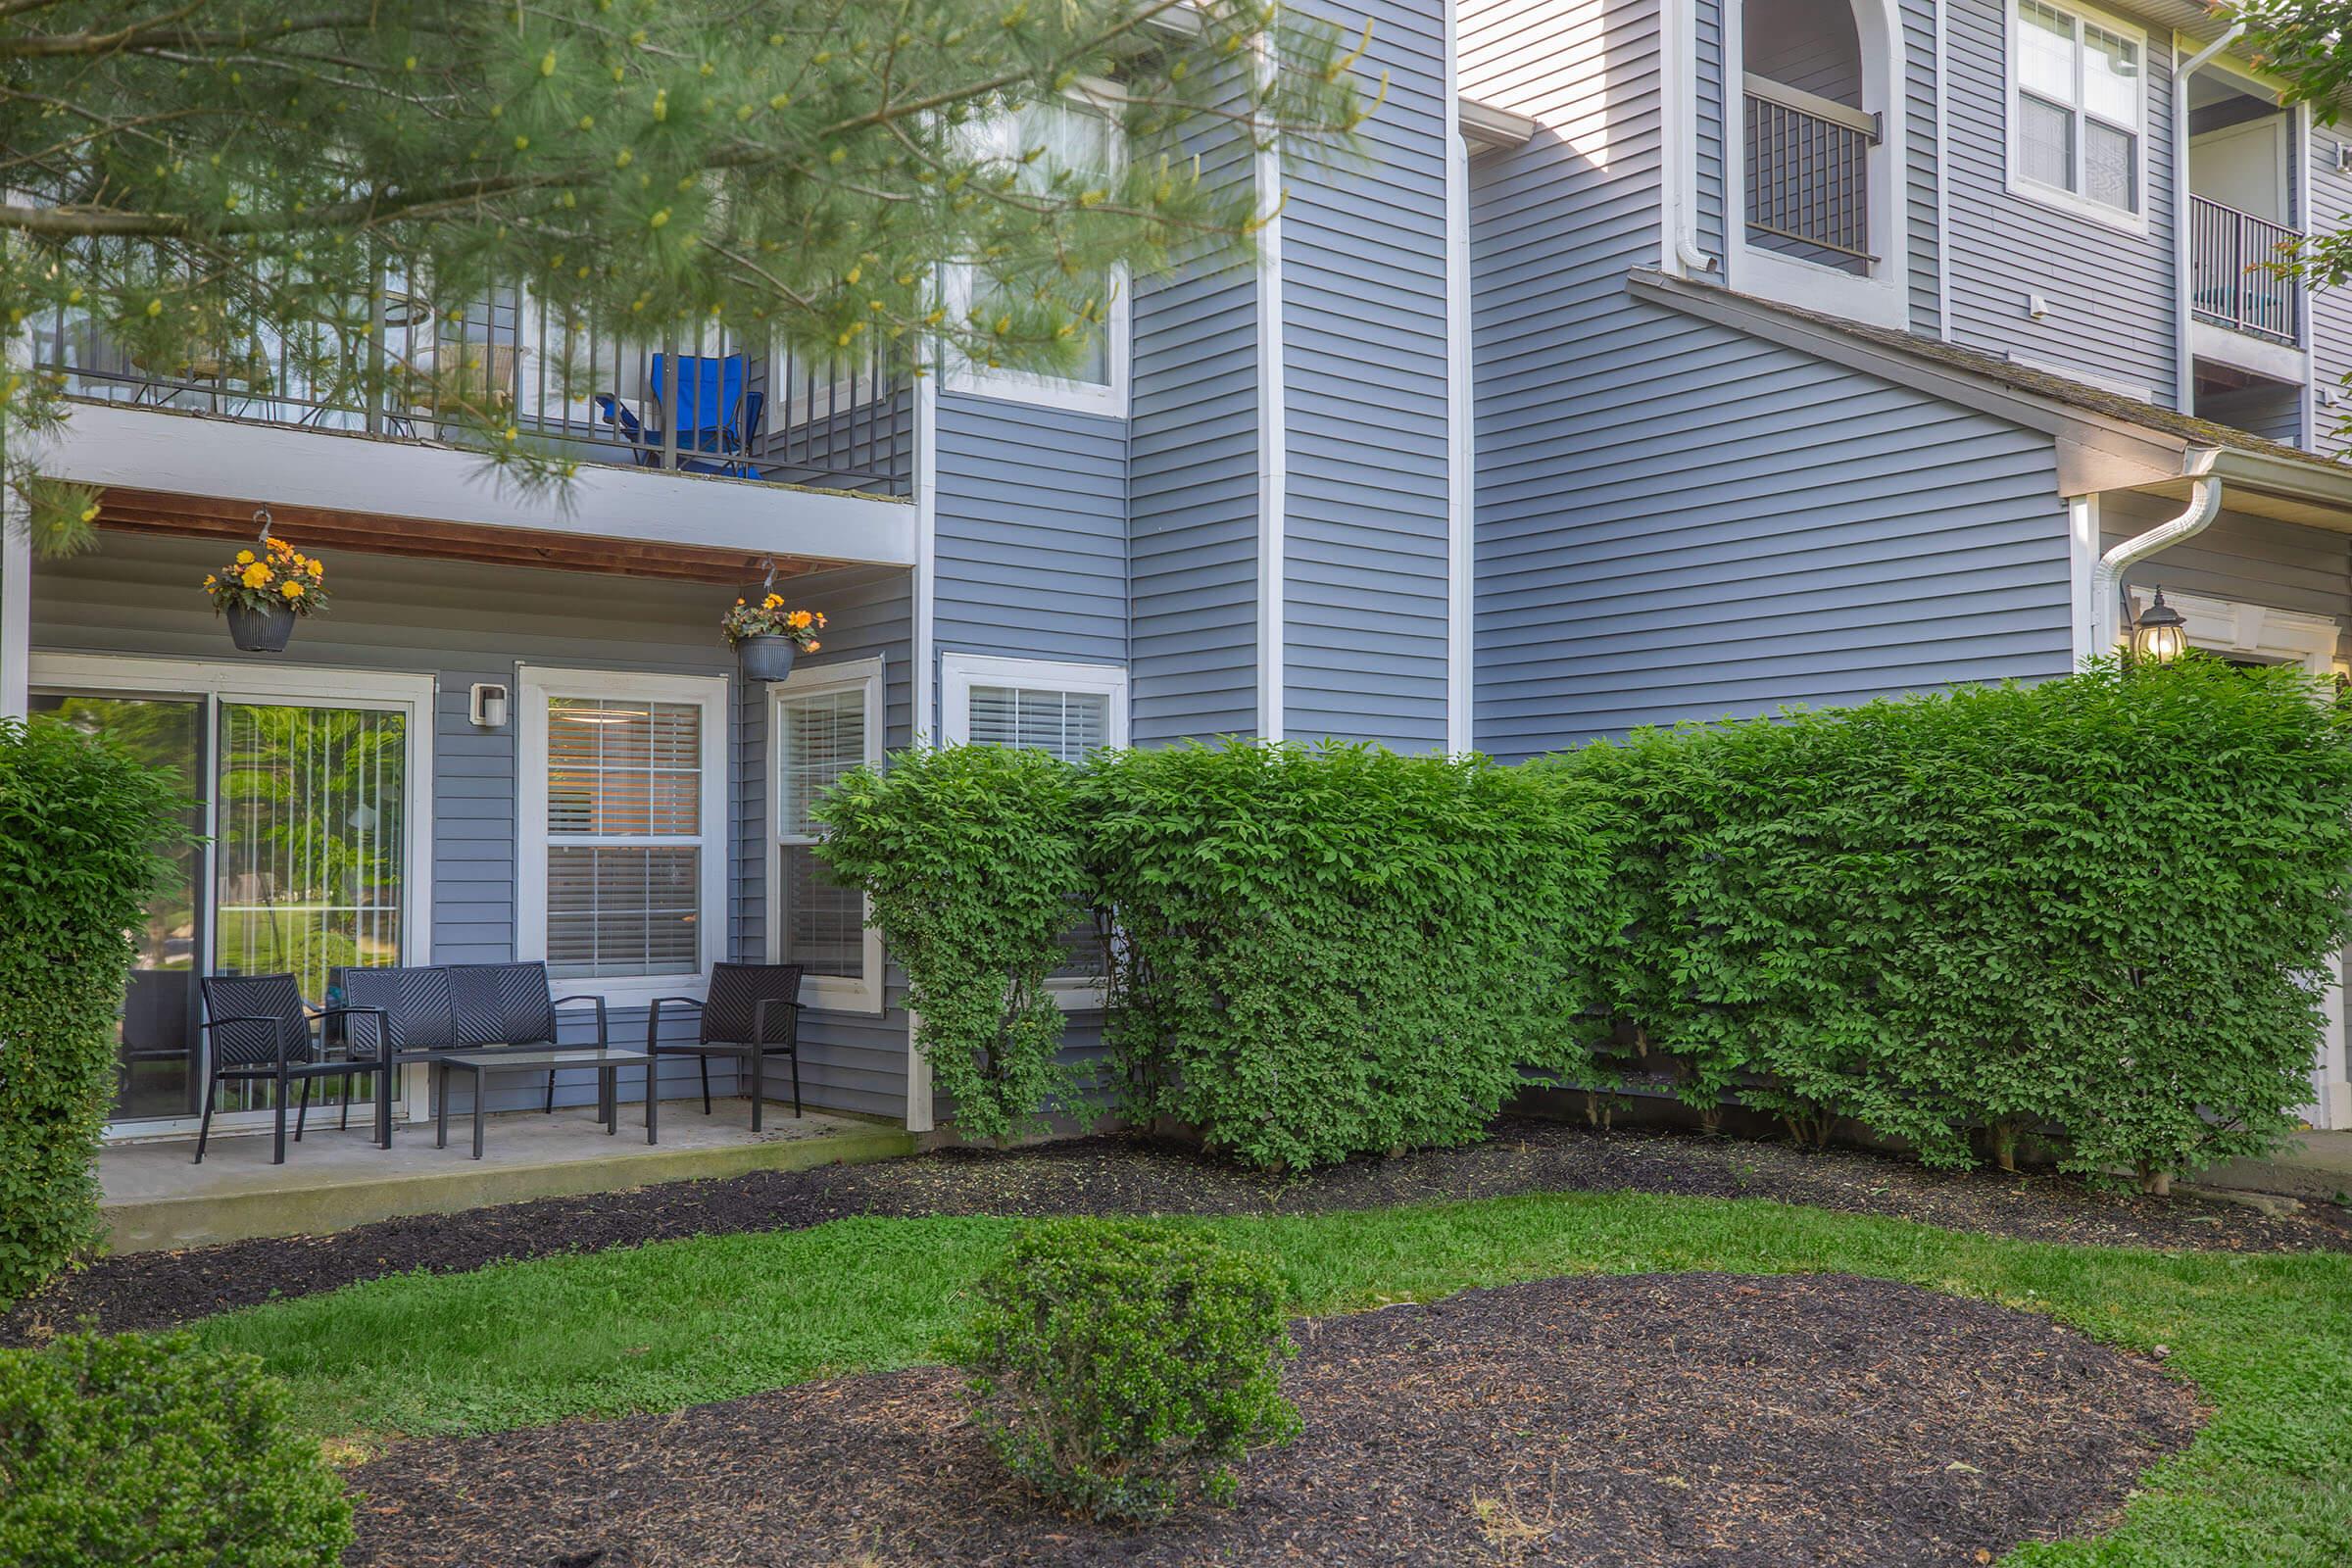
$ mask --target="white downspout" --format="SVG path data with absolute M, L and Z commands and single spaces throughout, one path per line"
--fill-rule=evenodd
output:
M 2236 40 L 2246 29 L 2246 24 L 2238 21 L 2220 37 L 2184 62 L 2177 63 L 2173 79 L 2172 136 L 2174 210 L 2176 369 L 2176 408 L 2182 413 L 2192 412 L 2194 393 L 2191 342 L 2189 186 L 2189 81 L 2193 74 Z
M 2092 570 L 2090 581 L 2094 628 L 2092 654 L 2103 656 L 2113 652 L 2121 638 L 2123 576 L 2134 564 L 2204 531 L 2221 511 L 2222 482 L 2210 472 L 2219 449 L 2201 448 L 2185 453 L 2184 470 L 2193 480 L 2188 506 L 2181 514 L 2102 553 Z
M 1661 83 L 1661 198 L 1665 270 L 1670 275 L 1692 276 L 1718 271 L 1718 260 L 1698 247 L 1696 114 L 1697 80 L 1696 25 L 1692 0 L 1660 0 L 1660 59 L 1665 75 Z

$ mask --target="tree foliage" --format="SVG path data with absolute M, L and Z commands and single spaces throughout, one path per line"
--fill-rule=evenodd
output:
M 1265 0 L 32 0 L 0 8 L 0 309 L 11 331 L 87 320 L 144 366 L 228 359 L 264 379 L 290 362 L 330 399 L 363 399 L 415 372 L 367 349 L 388 276 L 436 315 L 461 315 L 498 290 L 525 289 L 559 320 L 659 334 L 719 322 L 804 352 L 920 360 L 930 343 L 984 361 L 1047 368 L 1072 362 L 1105 313 L 1113 269 L 1245 250 L 1261 220 L 1250 193 L 1205 182 L 1186 150 L 1225 135 L 1310 156 L 1342 147 L 1365 112 L 1347 40 Z M 1076 91 L 1124 123 L 1133 152 L 1117 170 L 1061 167 L 1049 149 L 972 133 L 1005 107 Z M 29 488 L 38 537 L 53 549 L 80 542 L 89 496 L 32 482 L 23 440 L 12 439 L 11 480 Z M 525 481 L 563 472 L 486 409 L 462 410 L 486 451 Z M 57 381 L 10 368 L 0 419 L 35 431 L 61 413 Z M 943 261 L 974 265 L 992 284 L 965 315 L 946 312 L 932 275 Z M 1262 46 L 1284 69 L 1256 69 Z
M 0 1304 L 32 1289 L 97 1235 L 97 1147 L 114 1087 L 116 1022 L 133 951 L 125 933 L 144 921 L 146 899 L 172 871 L 160 849 L 184 841 L 186 802 L 177 775 L 143 766 L 118 748 L 52 720 L 0 719 Z

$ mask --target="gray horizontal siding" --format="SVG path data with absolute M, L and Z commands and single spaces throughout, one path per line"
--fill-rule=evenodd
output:
M 2008 191 L 2005 0 L 1951 0 L 1947 23 L 1948 128 L 1952 338 L 1993 353 L 2013 352 L 2050 365 L 2129 383 L 2170 407 L 2174 400 L 2174 182 L 2170 166 L 2172 68 L 2169 34 L 2153 28 L 2146 48 L 2148 120 L 2142 138 L 2145 198 L 2151 222 L 2144 237 Z M 2046 295 L 2051 311 L 2041 321 L 2027 316 L 2027 292 Z
M 2345 427 L 2352 415 L 2352 386 L 2346 383 L 2352 372 L 2352 287 L 2339 286 L 2316 291 L 2309 299 L 2316 387 L 2334 390 L 2337 400 L 2333 409 L 2323 405 L 2315 409 L 2315 433 L 2319 450 L 2340 456 L 2352 454 L 2352 436 Z M 2309 169 L 2314 225 L 2336 230 L 2352 218 L 2352 175 L 2335 171 L 2334 149 L 2352 135 L 2352 125 L 2315 129 Z
M 1126 421 L 999 399 L 942 393 L 938 413 L 935 577 L 936 633 L 939 650 L 1114 663 L 1126 662 L 1128 611 Z M 924 726 L 936 735 L 936 714 Z
M 2061 674 L 2069 664 L 2068 550 L 2049 441 L 1916 393 L 1621 296 L 1608 320 L 1589 323 L 1589 350 L 1544 390 L 1525 375 L 1481 399 L 1476 737 L 1479 749 L 1513 759 L 1643 724 L 1771 711 L 1788 703 L 1835 704 L 1968 681 Z
M 1411 752 L 1443 748 L 1446 727 L 1447 527 L 1446 170 L 1452 119 L 1446 96 L 1443 15 L 1436 7 L 1404 0 L 1366 0 L 1372 42 L 1356 68 L 1367 96 L 1386 78 L 1387 98 L 1363 129 L 1363 161 L 1294 171 L 1282 223 L 1283 336 L 1289 482 L 1284 502 L 1284 733 L 1298 739 L 1363 738 Z
M 504 961 L 514 956 L 516 848 L 515 725 L 482 731 L 468 722 L 468 687 L 479 680 L 514 687 L 518 664 L 725 675 L 734 663 L 714 625 L 730 595 L 720 586 L 347 555 L 332 561 L 333 611 L 300 625 L 283 664 L 424 673 L 435 677 L 431 962 Z M 34 647 L 213 661 L 236 657 L 194 585 L 220 556 L 212 542 L 108 533 L 98 554 L 38 565 L 33 579 Z M 731 859 L 728 951 L 755 956 L 763 943 L 764 701 L 740 685 L 732 706 L 730 820 L 720 842 Z M 810 1104 L 897 1116 L 905 1111 L 904 1027 L 895 1054 L 860 1050 L 814 1027 L 803 1070 Z M 795 580 L 785 590 L 829 612 L 833 648 L 905 637 L 905 590 L 897 590 L 897 622 L 889 620 L 890 591 L 845 592 L 856 572 Z M 492 1104 L 499 1109 L 537 1104 L 539 1090 L 526 1076 L 495 1080 Z M 642 1042 L 648 1022 L 645 1008 L 613 1008 L 610 1036 L 618 1045 Z M 693 1062 L 664 1065 L 664 1096 L 700 1095 Z M 561 1081 L 560 1103 L 590 1103 L 594 1075 L 573 1072 Z M 664 1021 L 665 1038 L 691 1033 L 691 1020 Z M 906 573 L 866 570 L 863 577 L 905 583 Z M 578 1038 L 583 1016 L 566 1015 L 566 1039 Z M 718 1067 L 713 1082 L 732 1090 L 731 1068 Z
M 1253 266 L 1188 266 L 1140 280 L 1135 298 L 1129 449 L 1132 739 L 1140 746 L 1255 731 L 1259 665 L 1256 616 L 1259 536 L 1258 277 Z M 1254 151 L 1245 136 L 1204 132 L 1185 152 L 1199 156 L 1204 184 L 1222 195 L 1254 188 Z

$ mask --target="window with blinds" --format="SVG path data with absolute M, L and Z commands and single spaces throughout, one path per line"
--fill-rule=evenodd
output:
M 840 777 L 868 760 L 867 690 L 863 682 L 799 696 L 787 692 L 776 700 L 779 866 L 779 961 L 800 963 L 809 976 L 863 979 L 865 963 L 864 903 L 860 892 L 838 884 L 813 851 L 821 830 L 810 814 L 814 802 Z
M 699 925 L 703 856 L 709 851 L 702 814 L 704 715 L 699 704 L 565 696 L 547 699 L 547 958 L 552 975 L 568 978 L 687 974 L 700 968 Z
M 1067 761 L 1081 761 L 1090 752 L 1111 743 L 1110 728 L 1111 702 L 1109 694 L 976 684 L 970 689 L 967 743 L 1041 750 Z
M 2044 0 L 2017 0 L 2015 115 L 2018 172 L 2030 182 L 2058 189 L 2129 216 L 2140 213 L 2140 153 L 2145 84 L 2140 42 Z

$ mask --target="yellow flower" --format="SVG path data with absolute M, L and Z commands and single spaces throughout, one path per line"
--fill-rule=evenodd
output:
M 235 564 L 244 565 L 253 564 L 255 560 L 254 554 L 249 550 L 244 550 L 239 552 L 235 558 Z
M 247 566 L 241 577 L 244 586 L 257 589 L 266 586 L 272 580 L 274 575 L 267 565 L 257 562 Z
M 781 596 L 771 593 L 764 599 L 762 608 L 770 611 L 780 608 L 784 602 Z
M 814 615 L 814 623 L 819 628 L 823 628 L 828 624 L 826 616 L 820 612 Z
M 804 610 L 794 612 L 786 617 L 786 624 L 793 629 L 807 629 L 811 625 L 813 617 L 810 612 Z
M 208 589 L 215 587 L 218 580 L 216 575 L 208 573 L 203 580 L 203 586 Z
M 744 598 L 739 597 L 735 602 L 737 607 L 744 607 L 747 602 Z
M 300 580 L 289 579 L 282 586 L 280 590 L 283 596 L 289 600 L 299 599 L 304 592 L 304 585 Z

